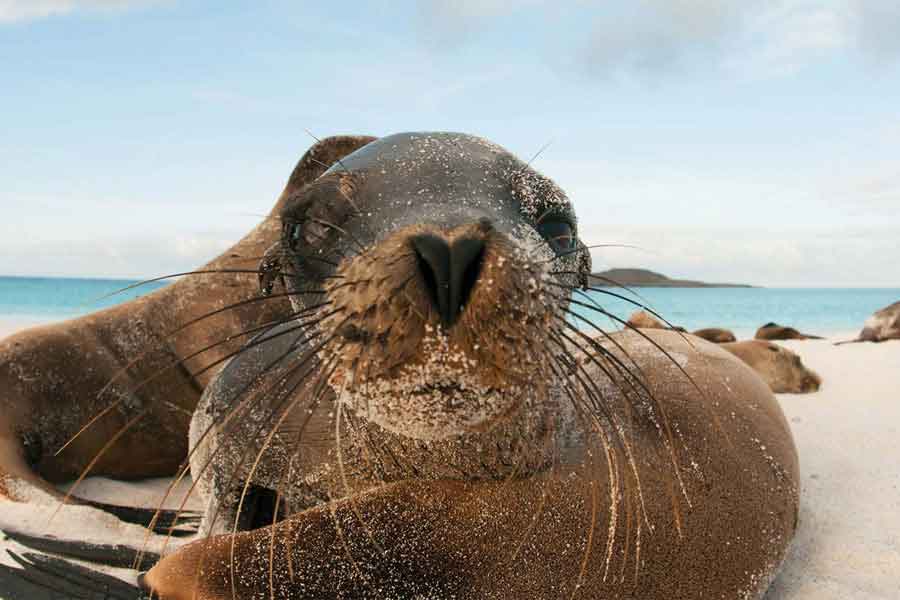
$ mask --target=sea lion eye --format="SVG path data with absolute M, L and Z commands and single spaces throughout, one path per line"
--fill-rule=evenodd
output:
M 537 230 L 555 252 L 559 254 L 572 250 L 575 246 L 576 242 L 572 225 L 566 221 L 555 219 L 548 219 L 541 222 L 537 225 Z

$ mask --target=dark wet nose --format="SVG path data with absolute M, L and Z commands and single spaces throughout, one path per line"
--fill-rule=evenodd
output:
M 451 244 L 438 235 L 423 234 L 411 237 L 411 242 L 418 258 L 418 265 L 433 303 L 438 311 L 444 326 L 448 328 L 454 324 L 463 310 L 479 277 L 485 246 L 482 240 L 470 238 L 457 239 Z

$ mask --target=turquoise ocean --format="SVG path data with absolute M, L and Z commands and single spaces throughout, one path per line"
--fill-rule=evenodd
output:
M 636 295 L 620 289 L 609 290 L 651 307 L 673 323 L 691 330 L 706 327 L 725 327 L 733 330 L 741 337 L 750 337 L 757 327 L 770 321 L 793 326 L 807 332 L 826 336 L 856 332 L 874 311 L 900 299 L 900 288 L 870 289 L 745 288 L 636 288 Z M 57 321 L 81 315 L 128 300 L 163 286 L 163 282 L 150 283 L 109 297 L 104 297 L 137 282 L 129 280 L 53 278 L 0 277 L 0 323 L 15 325 Z M 626 319 L 637 307 L 624 300 L 597 292 L 588 292 L 592 300 L 577 295 L 578 300 L 587 303 L 596 302 L 605 310 Z M 574 310 L 590 318 L 606 330 L 619 328 L 612 320 L 586 308 L 573 306 Z

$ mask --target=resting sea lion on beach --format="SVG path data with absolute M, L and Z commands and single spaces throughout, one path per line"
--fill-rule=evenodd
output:
M 0 341 L 0 495 L 19 501 L 60 500 L 63 496 L 52 483 L 78 478 L 96 458 L 91 474 L 130 479 L 174 474 L 187 455 L 187 432 L 192 412 L 203 391 L 222 363 L 264 325 L 292 316 L 289 302 L 284 296 L 258 301 L 258 265 L 264 252 L 281 237 L 281 226 L 278 215 L 285 199 L 319 175 L 337 159 L 373 139 L 364 137 L 337 137 L 314 146 L 297 165 L 272 215 L 226 252 L 190 276 L 136 300 L 69 321 L 25 330 Z M 147 515 L 127 508 L 103 507 L 128 520 L 147 521 Z M 104 453 L 100 449 L 115 440 Z M 75 435 L 90 423 L 81 435 Z
M 900 301 L 899 301 L 877 311 L 865 321 L 864 326 L 856 339 L 848 341 L 839 342 L 839 344 L 858 342 L 879 342 L 896 339 L 900 339 Z
M 809 334 L 802 333 L 793 328 L 779 325 L 773 322 L 769 322 L 758 329 L 755 334 L 755 339 L 760 340 L 797 340 L 822 339 L 822 337 Z
M 627 325 L 637 328 L 650 329 L 666 329 L 669 327 L 660 320 L 644 310 L 637 310 L 631 314 L 627 322 Z
M 572 304 L 597 317 L 618 319 L 576 293 L 588 288 L 590 265 L 569 199 L 555 184 L 507 151 L 481 138 L 454 133 L 408 133 L 382 138 L 345 157 L 312 183 L 284 200 L 281 242 L 262 268 L 267 283 L 282 281 L 296 317 L 264 331 L 233 358 L 206 390 L 193 417 L 190 434 L 192 475 L 208 504 L 202 529 L 210 535 L 167 555 L 140 579 L 140 586 L 163 600 L 250 598 L 441 598 L 510 600 L 520 598 L 761 598 L 797 529 L 798 462 L 790 431 L 772 393 L 747 366 L 715 345 L 666 330 L 603 332 L 594 318 L 581 314 L 575 328 Z
M 722 344 L 722 348 L 737 356 L 757 372 L 775 393 L 809 393 L 817 391 L 821 385 L 821 378 L 814 372 L 806 367 L 799 356 L 787 348 L 762 340 L 748 340 L 739 342 Z
M 730 330 L 717 328 L 705 328 L 692 332 L 693 335 L 714 343 L 727 343 L 736 341 L 736 337 Z
M 492 477 L 478 471 L 449 473 L 438 460 L 427 461 L 432 451 L 470 466 L 481 456 L 496 461 L 500 452 L 490 451 L 490 442 L 508 443 L 512 423 L 478 435 L 442 441 L 392 438 L 380 430 L 369 455 L 348 452 L 342 464 L 350 483 L 342 482 L 340 472 L 324 472 L 310 483 L 341 499 L 316 505 L 272 526 L 195 542 L 165 558 L 141 579 L 163 599 L 228 599 L 234 590 L 242 598 L 359 598 L 460 598 L 464 599 L 579 598 L 691 599 L 700 597 L 761 598 L 773 576 L 796 529 L 799 487 L 795 449 L 782 413 L 765 384 L 739 360 L 703 340 L 689 344 L 675 332 L 651 331 L 647 336 L 675 357 L 708 396 L 704 399 L 678 369 L 658 348 L 634 332 L 618 332 L 577 360 L 588 390 L 596 384 L 608 411 L 623 424 L 638 466 L 632 472 L 626 452 L 611 448 L 608 467 L 603 442 L 573 422 L 550 438 L 549 447 L 556 458 L 549 466 L 526 460 L 514 475 L 515 461 L 493 463 L 501 471 Z M 635 417 L 628 376 L 606 377 L 607 352 L 623 362 L 632 357 L 647 376 L 645 382 L 678 432 L 676 456 L 682 487 L 656 426 Z M 422 471 L 390 477 L 393 458 Z M 386 484 L 365 481 L 379 465 L 386 471 Z M 355 490 L 340 497 L 345 485 Z M 379 430 L 363 422 L 365 432 Z
M 676 331 L 686 333 L 685 328 L 678 326 L 671 326 L 653 314 L 644 309 L 633 312 L 626 323 L 626 327 L 648 329 L 662 329 Z

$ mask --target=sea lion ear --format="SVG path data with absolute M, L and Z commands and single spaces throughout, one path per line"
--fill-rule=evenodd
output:
M 371 136 L 333 136 L 318 141 L 305 153 L 295 167 L 289 178 L 284 190 L 272 210 L 270 215 L 278 215 L 289 199 L 305 187 L 320 177 L 326 170 L 346 156 L 377 139 Z
M 578 242 L 578 283 L 583 289 L 587 290 L 590 286 L 590 278 L 592 267 L 592 260 L 589 248 L 579 239 Z
M 258 268 L 258 273 L 261 296 L 270 296 L 276 283 L 280 283 L 284 288 L 284 279 L 282 271 L 281 258 L 282 251 L 280 242 L 272 245 L 264 254 Z

